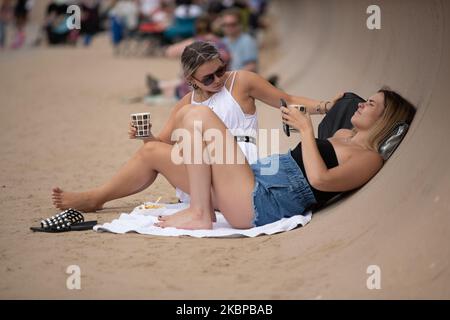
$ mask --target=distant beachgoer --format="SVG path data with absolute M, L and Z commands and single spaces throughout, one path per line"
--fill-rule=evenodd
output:
M 203 13 L 203 9 L 192 0 L 177 0 L 177 6 L 174 12 L 174 18 L 172 23 L 164 32 L 164 41 L 168 44 L 172 44 L 177 42 L 194 36 L 195 32 L 195 23 L 196 19 L 200 17 Z
M 34 0 L 17 0 L 14 10 L 14 15 L 16 31 L 13 42 L 11 48 L 15 49 L 19 49 L 25 43 L 26 35 L 26 25 L 28 21 L 28 15 L 32 8 L 34 4 Z
M 14 8 L 12 0 L 3 0 L 0 4 L 0 49 L 3 49 L 5 47 L 6 43 L 7 30 L 7 26 L 11 21 L 13 17 Z
M 236 9 L 230 9 L 222 12 L 222 26 L 224 34 L 223 40 L 231 52 L 232 58 L 232 62 L 230 66 L 230 70 L 244 70 L 258 72 L 258 65 L 259 55 L 257 42 L 250 34 L 242 32 L 242 28 L 240 11 Z
M 99 30 L 100 26 L 100 0 L 83 0 L 80 5 L 81 11 L 81 35 L 84 35 L 83 43 L 86 47 L 90 45 L 93 37 Z
M 122 0 L 116 2 L 111 8 L 108 12 L 110 23 L 111 38 L 115 54 L 119 54 L 119 46 L 122 42 L 124 40 L 129 37 L 137 30 L 139 23 L 139 8 L 137 3 L 133 0 Z
M 195 37 L 183 41 L 170 46 L 166 50 L 165 55 L 170 58 L 180 58 L 185 48 L 196 41 L 204 41 L 212 43 L 217 49 L 223 62 L 228 66 L 230 65 L 231 55 L 227 47 L 221 39 L 212 33 L 210 19 L 206 16 L 202 16 L 197 19 L 195 25 L 196 33 Z M 190 92 L 192 89 L 187 82 L 183 74 L 181 74 L 179 79 L 162 81 L 157 79 L 149 74 L 147 77 L 147 84 L 149 91 L 148 99 L 154 96 L 164 93 L 165 96 L 172 97 L 174 96 L 176 99 L 180 99 Z

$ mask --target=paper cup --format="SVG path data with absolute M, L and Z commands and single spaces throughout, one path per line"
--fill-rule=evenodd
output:
M 137 130 L 136 134 L 136 138 L 142 138 L 149 137 L 150 133 L 150 123 L 151 125 L 150 117 L 150 113 L 135 113 L 130 115 L 131 120 L 132 124 Z
M 293 107 L 299 110 L 304 113 L 306 113 L 306 109 L 304 105 L 289 105 L 289 107 Z M 290 131 L 294 132 L 298 132 L 298 130 L 292 127 L 290 127 Z

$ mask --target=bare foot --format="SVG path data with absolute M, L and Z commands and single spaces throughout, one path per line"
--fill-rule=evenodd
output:
M 204 212 L 198 209 L 192 208 L 187 208 L 187 209 L 180 211 L 175 214 L 169 216 L 165 216 L 159 217 L 159 222 L 154 225 L 162 228 L 169 227 L 174 227 L 180 229 L 197 230 L 212 229 L 211 213 L 207 212 Z
M 91 192 L 66 192 L 58 187 L 52 189 L 52 198 L 54 206 L 59 209 L 64 210 L 72 208 L 86 212 L 94 212 L 98 210 L 102 209 L 103 203 L 99 203 L 95 198 Z

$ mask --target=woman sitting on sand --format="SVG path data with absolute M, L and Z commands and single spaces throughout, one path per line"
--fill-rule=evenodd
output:
M 54 205 L 60 209 L 74 208 L 88 212 L 100 209 L 106 202 L 140 192 L 150 186 L 155 180 L 159 172 L 167 172 L 168 167 L 173 170 L 169 180 L 173 186 L 178 186 L 177 195 L 183 200 L 187 202 L 189 197 L 186 193 L 188 184 L 187 173 L 185 165 L 173 165 L 170 156 L 170 151 L 174 143 L 171 139 L 172 132 L 177 128 L 181 112 L 184 106 L 204 105 L 211 110 L 226 128 L 231 130 L 243 154 L 249 163 L 257 161 L 257 149 L 255 141 L 255 137 L 258 127 L 255 100 L 259 100 L 273 107 L 278 108 L 280 98 L 285 99 L 288 104 L 302 104 L 310 108 L 311 113 L 321 113 L 330 108 L 340 96 L 335 97 L 332 102 L 325 102 L 302 97 L 291 96 L 273 86 L 263 78 L 257 74 L 245 71 L 226 72 L 226 66 L 221 59 L 216 47 L 207 42 L 198 41 L 186 47 L 181 58 L 182 68 L 187 81 L 193 86 L 193 91 L 182 98 L 175 106 L 167 122 L 158 136 L 151 135 L 144 144 L 126 164 L 107 182 L 101 186 L 85 192 L 66 192 L 58 187 L 53 189 L 52 197 Z M 136 132 L 135 128 L 130 128 L 129 137 L 134 139 Z
M 334 136 L 327 140 L 315 139 L 311 119 L 308 113 L 303 113 L 292 107 L 282 109 L 282 120 L 299 131 L 303 141 L 294 150 L 284 154 L 271 156 L 251 165 L 241 161 L 244 156 L 233 140 L 222 148 L 223 159 L 229 159 L 228 155 L 232 152 L 236 155 L 234 164 L 216 164 L 208 160 L 198 164 L 186 164 L 186 176 L 177 177 L 178 181 L 173 180 L 172 170 L 176 170 L 174 165 L 169 164 L 161 173 L 176 185 L 190 191 L 191 200 L 190 207 L 171 216 L 160 217 L 157 226 L 187 229 L 211 229 L 214 218 L 214 208 L 218 208 L 232 227 L 245 229 L 270 223 L 283 218 L 304 213 L 309 207 L 319 202 L 326 201 L 335 194 L 355 189 L 365 184 L 380 170 L 383 164 L 383 159 L 377 151 L 380 143 L 386 137 L 393 126 L 400 121 L 411 123 L 416 110 L 409 102 L 393 91 L 382 89 L 367 101 L 358 105 L 358 109 L 352 117 L 353 130 L 343 129 L 336 132 Z M 223 136 L 229 135 L 224 124 L 209 108 L 202 106 L 191 106 L 182 110 L 177 118 L 177 126 L 189 130 L 190 134 L 203 136 L 206 131 L 211 129 L 220 130 Z M 203 140 L 201 149 L 211 158 L 210 143 Z M 201 121 L 203 126 L 194 125 L 194 121 Z M 191 163 L 192 159 L 186 156 L 185 163 Z

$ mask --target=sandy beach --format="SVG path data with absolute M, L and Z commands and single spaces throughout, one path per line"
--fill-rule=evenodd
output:
M 39 48 L 1 54 L 0 61 L 1 74 L 0 79 L 2 145 L 1 160 L 1 260 L 4 273 L 1 279 L 0 298 L 156 298 L 161 299 L 194 298 L 236 298 L 236 288 L 230 287 L 228 294 L 221 284 L 233 281 L 245 285 L 243 279 L 253 272 L 253 267 L 244 261 L 237 263 L 236 256 L 242 254 L 244 243 L 248 251 L 259 250 L 270 237 L 258 239 L 224 240 L 199 240 L 187 238 L 166 238 L 128 234 L 122 236 L 89 232 L 54 234 L 29 232 L 29 227 L 39 225 L 40 220 L 58 212 L 51 204 L 51 188 L 57 185 L 68 191 L 81 191 L 104 182 L 138 149 L 143 142 L 129 139 L 127 133 L 130 112 L 151 112 L 154 132 L 158 132 L 168 117 L 172 104 L 164 103 L 149 106 L 141 102 L 129 103 L 128 98 L 145 95 L 145 74 L 151 73 L 159 78 L 168 80 L 176 77 L 179 70 L 179 61 L 160 58 L 114 57 L 108 36 L 104 34 L 98 37 L 91 48 Z M 108 222 L 145 201 L 154 201 L 161 196 L 161 202 L 177 202 L 174 190 L 164 178 L 159 177 L 155 184 L 139 194 L 111 202 L 100 212 L 86 214 L 86 220 L 96 220 L 100 223 Z M 79 265 L 82 273 L 82 290 L 78 292 L 67 290 L 65 282 L 68 276 L 65 272 L 68 265 Z M 255 297 L 252 289 L 243 298 Z M 211 292 L 216 283 L 216 296 Z M 174 274 L 183 275 L 178 279 L 174 279 Z M 247 290 L 239 290 L 242 295 Z
M 114 57 L 107 33 L 96 37 L 91 47 L 27 48 L 16 51 L 7 50 L 0 52 L 0 234 L 0 299 L 345 299 L 450 298 L 450 252 L 447 247 L 450 231 L 450 181 L 448 140 L 450 56 L 449 28 L 450 4 L 445 2 L 408 1 L 408 6 L 402 2 L 380 1 L 383 12 L 383 28 L 375 32 L 365 28 L 366 11 L 369 1 L 297 1 L 279 0 L 271 13 L 284 19 L 274 21 L 274 32 L 279 35 L 295 34 L 295 41 L 280 36 L 277 42 L 269 39 L 262 53 L 262 73 L 266 76 L 277 72 L 281 77 L 281 87 L 291 93 L 329 100 L 339 91 L 350 90 L 367 97 L 386 83 L 398 90 L 419 107 L 416 118 L 404 142 L 375 178 L 353 195 L 324 209 L 306 227 L 275 235 L 252 238 L 227 239 L 147 236 L 132 233 L 121 235 L 88 231 L 55 234 L 30 232 L 29 227 L 38 225 L 40 220 L 58 212 L 51 203 L 51 189 L 56 185 L 68 191 L 83 191 L 103 183 L 139 148 L 142 142 L 129 139 L 127 133 L 130 112 L 151 112 L 154 133 L 159 131 L 169 114 L 172 104 L 147 105 L 141 102 L 129 103 L 129 98 L 146 94 L 145 75 L 151 73 L 161 79 L 173 79 L 179 72 L 179 61 L 160 58 Z M 85 214 L 86 220 L 110 221 L 145 201 L 176 202 L 175 192 L 165 179 L 159 177 L 152 187 L 136 195 L 109 202 L 103 211 Z M 281 128 L 278 110 L 258 104 L 260 128 Z M 81 273 L 81 290 L 68 290 L 66 269 L 72 265 L 79 265 Z M 380 290 L 370 290 L 367 285 L 369 267 L 375 265 L 382 269 L 382 286 Z M 288 139 L 280 134 L 280 152 L 298 144 L 298 135 Z

